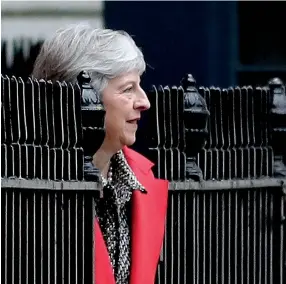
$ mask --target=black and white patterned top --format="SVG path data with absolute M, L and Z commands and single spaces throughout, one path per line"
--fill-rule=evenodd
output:
M 98 201 L 96 212 L 103 235 L 104 239 L 106 243 L 114 273 L 116 284 L 125 284 L 129 283 L 130 267 L 130 251 L 131 247 L 130 232 L 131 206 L 130 202 L 133 190 L 139 190 L 146 193 L 145 189 L 139 182 L 128 164 L 122 151 L 119 151 L 112 157 L 110 166 L 112 170 L 112 180 L 107 180 L 103 178 L 103 198 Z

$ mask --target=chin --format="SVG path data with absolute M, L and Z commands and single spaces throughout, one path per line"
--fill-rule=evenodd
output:
M 124 142 L 126 143 L 123 143 L 127 146 L 131 146 L 135 143 L 136 139 L 135 134 L 133 138 L 133 136 L 127 137 L 125 137 Z

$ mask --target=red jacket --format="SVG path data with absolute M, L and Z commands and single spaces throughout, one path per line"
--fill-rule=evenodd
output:
M 168 186 L 168 181 L 156 179 L 152 173 L 151 168 L 154 164 L 138 153 L 126 147 L 122 149 L 129 165 L 135 174 L 138 180 L 147 190 L 147 195 L 139 191 L 135 191 L 132 196 L 131 231 L 131 265 L 130 284 L 153 284 L 155 280 L 155 276 L 164 235 L 164 228 L 167 208 Z M 96 221 L 95 226 L 95 284 L 115 284 L 115 281 L 108 253 L 98 221 Z

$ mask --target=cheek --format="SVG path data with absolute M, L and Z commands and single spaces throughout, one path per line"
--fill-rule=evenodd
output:
M 109 96 L 103 97 L 103 101 L 104 105 L 106 111 L 105 122 L 106 131 L 111 135 L 115 133 L 124 132 L 126 120 L 130 111 L 132 107 L 130 103 L 130 99 L 126 97 L 115 97 L 116 95 L 112 96 L 114 97 Z
M 112 133 L 117 132 L 117 133 L 121 131 L 124 127 L 125 123 L 125 119 L 124 114 L 120 108 L 113 106 L 114 107 L 108 106 L 107 105 L 106 110 L 105 123 L 106 131 L 112 134 Z

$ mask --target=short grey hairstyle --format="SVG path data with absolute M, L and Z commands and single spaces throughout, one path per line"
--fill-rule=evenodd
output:
M 91 74 L 93 86 L 100 94 L 107 85 L 109 80 L 127 72 L 136 71 L 141 75 L 146 70 L 146 64 L 142 53 L 129 34 L 124 31 L 98 28 L 94 29 L 87 23 L 78 23 L 80 24 L 69 25 L 56 31 L 53 36 L 45 40 L 37 57 L 34 66 L 32 77 L 39 79 L 51 80 L 52 82 L 61 81 L 76 83 L 78 74 L 84 70 Z

